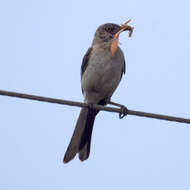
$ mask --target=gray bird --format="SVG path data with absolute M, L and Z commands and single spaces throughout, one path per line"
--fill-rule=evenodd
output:
M 84 102 L 90 104 L 94 104 L 105 105 L 112 102 L 110 100 L 113 93 L 116 89 L 122 77 L 125 72 L 125 61 L 124 56 L 122 51 L 118 46 L 116 53 L 113 55 L 110 50 L 110 47 L 116 33 L 122 29 L 122 27 L 116 24 L 108 23 L 99 26 L 95 33 L 92 45 L 87 51 L 83 59 L 81 67 L 81 81 L 82 91 L 84 98 Z M 94 121 L 99 111 L 94 109 L 93 108 L 82 108 L 79 115 L 73 135 L 64 157 L 64 163 L 66 163 L 73 159 L 78 152 L 79 154 L 79 159 L 82 161 L 88 159 L 90 152 L 91 139 Z M 115 103 L 112 104 L 121 106 Z

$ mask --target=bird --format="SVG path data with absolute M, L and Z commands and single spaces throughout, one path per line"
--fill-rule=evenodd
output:
M 121 106 L 126 112 L 127 108 L 117 103 L 111 102 L 111 97 L 114 92 L 118 86 L 120 82 L 122 77 L 125 73 L 126 68 L 124 55 L 120 47 L 116 47 L 116 51 L 112 52 L 109 47 L 111 47 L 116 34 L 122 31 L 133 30 L 129 26 L 125 28 L 121 25 L 111 23 L 107 23 L 99 26 L 95 32 L 91 47 L 87 51 L 83 58 L 81 68 L 81 85 L 82 91 L 84 98 L 84 102 L 92 106 L 86 107 L 81 108 L 81 110 L 71 139 L 62 162 L 67 163 L 75 157 L 78 152 L 80 161 L 83 161 L 88 159 L 90 152 L 91 140 L 93 127 L 95 119 L 100 110 L 93 109 L 93 103 L 104 106 L 108 104 L 112 104 L 117 106 Z

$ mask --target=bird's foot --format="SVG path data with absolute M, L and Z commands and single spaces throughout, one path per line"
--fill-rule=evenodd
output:
M 128 113 L 128 108 L 126 106 L 113 102 L 109 99 L 107 99 L 107 103 L 111 105 L 113 105 L 119 107 L 120 107 L 119 119 L 120 118 L 121 119 L 127 115 Z
M 124 106 L 122 106 L 120 107 L 121 111 L 119 114 L 119 118 L 121 119 L 127 115 L 128 113 L 128 108 Z

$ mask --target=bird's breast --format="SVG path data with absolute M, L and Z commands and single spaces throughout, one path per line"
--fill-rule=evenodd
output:
M 116 53 L 114 57 L 109 50 L 105 49 L 101 50 L 93 50 L 91 55 L 90 56 L 89 60 L 88 65 L 83 75 L 82 80 L 82 86 L 85 96 L 93 96 L 95 95 L 100 97 L 98 98 L 102 98 L 102 96 L 111 96 L 114 91 L 118 85 L 120 80 L 124 64 L 124 57 L 122 51 Z

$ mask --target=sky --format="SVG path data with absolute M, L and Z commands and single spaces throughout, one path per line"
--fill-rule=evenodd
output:
M 189 21 L 190 15 L 189 8 L 190 4 L 188 0 L 167 0 L 154 1 L 148 0 L 118 1 L 84 1 L 38 0 L 16 0 L 0 1 L 0 90 L 5 90 L 76 101 L 83 101 L 80 83 L 80 68 L 83 56 L 91 44 L 96 28 L 101 24 L 109 22 L 121 24 L 131 18 L 130 25 L 134 26 L 134 32 L 132 38 L 128 38 L 128 34 L 123 32 L 120 36 L 121 47 L 124 53 L 126 61 L 126 74 L 112 97 L 113 101 L 126 105 L 129 109 L 190 118 L 189 108 L 190 104 L 189 74 L 190 66 L 190 26 Z M 130 115 L 120 120 L 117 113 L 100 112 L 96 119 L 93 132 L 90 158 L 83 162 L 79 161 L 78 156 L 72 161 L 67 164 L 63 164 L 62 160 L 73 132 L 80 108 L 39 102 L 15 98 L 0 96 L 0 148 L 1 152 L 0 163 L 0 189 L 7 190 L 17 189 L 21 190 L 64 189 L 88 189 L 95 190 L 100 189 L 161 190 L 190 190 L 190 125 L 186 124 L 138 117 Z

